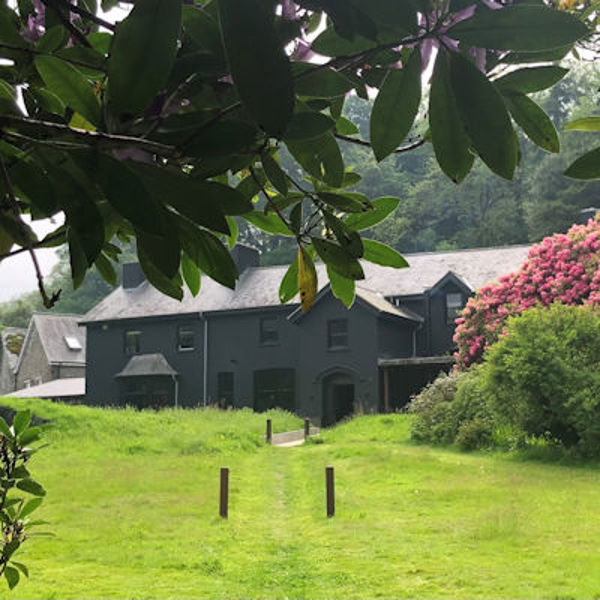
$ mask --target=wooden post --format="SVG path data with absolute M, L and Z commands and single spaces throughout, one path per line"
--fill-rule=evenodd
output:
M 304 435 L 305 441 L 310 435 L 310 420 L 309 418 L 305 418 L 304 421 Z
M 266 424 L 266 443 L 271 444 L 272 444 L 272 421 L 271 419 L 267 419 Z
M 384 401 L 384 412 L 388 414 L 390 409 L 389 394 L 389 370 L 384 365 L 383 369 L 383 373 Z
M 228 506 L 229 484 L 229 468 L 221 468 L 220 475 L 220 507 L 219 511 L 220 517 L 224 518 L 228 518 Z
M 326 467 L 326 495 L 327 517 L 330 518 L 335 515 L 335 499 L 334 476 L 334 467 Z

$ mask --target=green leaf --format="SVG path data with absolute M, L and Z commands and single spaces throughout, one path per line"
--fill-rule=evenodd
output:
M 329 241 L 318 238 L 311 238 L 314 247 L 317 253 L 323 262 L 343 277 L 354 280 L 364 279 L 364 273 L 359 261 L 351 256 L 340 246 Z
M 417 17 L 414 3 L 409 0 L 404 0 L 400 2 L 397 0 L 349 0 L 349 2 L 371 18 L 377 23 L 399 30 L 398 37 L 404 37 L 401 32 L 416 32 L 417 28 Z
M 537 145 L 548 152 L 557 153 L 560 151 L 560 141 L 556 130 L 551 120 L 542 108 L 524 94 L 514 93 L 510 94 L 505 94 L 505 101 L 512 116 L 530 139 Z
M 181 267 L 183 278 L 187 285 L 192 295 L 196 297 L 200 291 L 201 281 L 201 274 L 196 264 L 184 253 L 181 260 Z
M 270 14 L 266 10 L 265 4 L 257 0 L 219 0 L 218 4 L 224 43 L 232 76 L 243 104 L 253 116 L 261 128 L 271 135 L 279 138 L 283 135 L 292 116 L 295 102 L 294 88 L 289 60 L 280 42 Z
M 335 127 L 335 123 L 332 119 L 321 113 L 309 111 L 303 111 L 295 114 L 291 120 L 284 136 L 285 141 L 292 141 L 312 139 L 319 137 L 331 130 Z
M 134 227 L 148 233 L 160 234 L 162 227 L 162 213 L 159 205 L 151 195 L 151 190 L 132 169 L 136 167 L 136 163 L 116 159 L 109 155 L 92 151 L 72 152 L 73 158 L 96 182 L 103 192 L 111 206 L 121 215 L 130 221 Z
M 600 131 L 600 117 L 587 117 L 583 118 L 577 119 L 571 122 L 566 125 L 565 130 L 595 131 Z
M 354 84 L 344 75 L 330 68 L 320 68 L 317 70 L 316 65 L 308 63 L 294 63 L 293 68 L 295 90 L 298 95 L 313 98 L 333 98 L 342 97 L 354 87 Z
M 30 500 L 24 505 L 19 515 L 20 519 L 24 519 L 32 513 L 42 504 L 44 498 L 38 497 Z
M 183 23 L 186 33 L 201 47 L 207 50 L 216 56 L 224 59 L 224 50 L 218 24 L 216 20 L 210 15 L 208 11 L 201 9 L 195 6 L 183 6 Z
M 17 412 L 14 418 L 13 425 L 14 432 L 15 436 L 19 436 L 28 426 L 31 421 L 31 410 L 27 409 Z
M 549 8 L 542 5 L 518 4 L 504 7 L 500 10 L 490 10 L 480 5 L 472 18 L 464 20 L 448 30 L 447 35 L 465 45 L 498 50 L 523 51 L 529 52 L 551 49 L 571 44 L 588 35 L 589 31 L 584 23 L 570 13 Z
M 553 86 L 561 80 L 570 70 L 556 66 L 539 66 L 541 67 L 524 68 L 513 71 L 495 80 L 494 83 L 501 93 L 505 94 L 505 91 L 518 92 L 525 94 L 541 91 Z
M 201 158 L 228 157 L 232 154 L 238 154 L 251 151 L 256 148 L 257 134 L 257 129 L 246 122 L 230 119 L 232 120 L 218 121 L 209 125 L 203 125 L 190 130 L 181 143 L 186 156 Z M 160 142 L 161 136 L 155 136 Z
M 336 57 L 352 55 L 374 48 L 378 45 L 377 41 L 356 34 L 350 39 L 343 37 L 336 32 L 333 27 L 329 27 L 317 36 L 313 42 L 311 48 L 316 53 L 326 56 Z
M 408 134 L 417 115 L 421 99 L 421 58 L 419 50 L 415 49 L 402 70 L 394 69 L 389 71 L 374 103 L 370 121 L 370 139 L 376 159 L 381 161 L 395 150 Z
M 339 117 L 335 124 L 337 133 L 344 135 L 355 135 L 360 133 L 358 128 L 353 122 L 348 119 L 344 117 Z
M 279 300 L 283 305 L 295 297 L 299 293 L 298 282 L 298 259 L 297 257 L 287 270 L 281 282 L 279 290 Z
M 188 246 L 185 247 L 186 251 L 190 257 L 203 272 L 216 281 L 227 287 L 234 289 L 236 281 L 238 277 L 236 266 L 228 251 L 218 238 L 210 232 L 198 229 L 194 237 L 192 255 L 188 251 Z
M 334 136 L 328 133 L 321 137 L 309 141 L 295 142 L 286 142 L 288 149 L 294 158 L 309 174 L 335 188 L 339 187 L 343 181 L 345 168 L 342 155 Z
M 8 585 L 11 590 L 19 583 L 20 577 L 19 571 L 15 568 L 10 566 L 6 566 L 4 573 L 5 578 L 7 581 Z
M 241 216 L 255 227 L 272 234 L 287 236 L 293 237 L 294 234 L 280 218 L 277 214 L 273 213 L 266 214 L 259 211 L 255 211 Z
M 116 286 L 118 282 L 118 277 L 116 272 L 110 260 L 101 252 L 96 259 L 94 263 L 98 271 L 104 280 L 112 286 Z
M 22 115 L 21 111 L 20 111 L 16 102 L 16 97 L 15 90 L 5 80 L 0 80 L 0 110 L 3 114 Z
M 340 246 L 351 256 L 354 258 L 359 258 L 363 256 L 363 244 L 360 236 L 357 232 L 352 230 L 342 221 L 328 211 L 324 211 L 324 220 L 326 225 L 333 233 Z
M 20 434 L 19 439 L 20 443 L 25 446 L 34 442 L 38 440 L 41 436 L 42 429 L 39 427 L 29 427 L 28 429 L 24 430 L 22 434 Z
M 585 154 L 572 163 L 565 172 L 565 175 L 572 178 L 585 180 L 596 179 L 600 178 L 600 148 L 597 148 Z
M 19 480 L 16 484 L 16 487 L 22 490 L 35 496 L 45 496 L 46 492 L 42 486 L 34 480 L 30 479 Z
M 340 275 L 332 268 L 328 264 L 327 268 L 327 272 L 331 287 L 331 290 L 334 296 L 343 302 L 343 303 L 348 309 L 352 307 L 355 299 L 355 282 L 353 279 L 349 279 Z
M 356 198 L 349 195 L 345 195 L 328 192 L 321 192 L 317 194 L 320 199 L 328 205 L 341 211 L 355 213 L 360 213 L 370 210 L 370 205 L 366 197 L 364 202 Z
M 27 577 L 29 577 L 29 572 L 27 566 L 19 562 L 11 561 L 11 564 L 18 568 L 20 572 Z
M 228 245 L 230 249 L 236 245 L 238 238 L 239 232 L 239 228 L 237 222 L 233 217 L 227 216 L 226 219 L 231 233 L 227 238 Z
M 1 435 L 11 440 L 14 436 L 4 418 L 0 417 L 0 435 Z
M 180 0 L 137 0 L 133 9 L 124 21 L 118 24 L 112 44 L 108 70 L 108 84 L 109 106 L 114 115 L 139 115 L 148 107 L 159 91 L 165 87 L 177 52 L 177 42 L 181 24 L 181 8 L 182 4 Z
M 171 279 L 179 272 L 180 265 L 181 247 L 177 235 L 173 221 L 165 211 L 163 219 L 163 230 L 160 235 L 151 234 L 136 230 L 138 252 L 140 248 L 147 258 L 166 278 Z
M 456 183 L 460 183 L 469 172 L 474 161 L 474 155 L 469 151 L 470 142 L 459 114 L 454 95 L 451 86 L 448 53 L 444 50 L 440 50 L 437 57 L 433 74 L 430 94 L 429 113 L 429 120 L 432 143 L 438 163 L 445 174 Z
M 390 197 L 382 197 L 372 201 L 373 208 L 369 211 L 358 214 L 352 214 L 347 216 L 344 220 L 345 224 L 352 230 L 358 231 L 370 228 L 383 220 L 397 209 L 400 201 L 398 198 Z
M 58 58 L 51 56 L 36 56 L 35 65 L 47 88 L 54 94 L 60 98 L 62 102 L 84 117 L 88 122 L 96 126 L 100 125 L 101 119 L 100 104 L 94 93 L 91 85 L 81 72 L 72 65 Z
M 152 260 L 145 252 L 143 247 L 138 244 L 137 253 L 140 265 L 147 279 L 153 286 L 164 294 L 178 300 L 182 300 L 184 296 L 181 279 L 178 272 L 174 278 L 166 277 L 160 270 L 155 267 Z
M 458 110 L 466 131 L 475 149 L 486 164 L 492 171 L 507 179 L 512 179 L 518 158 L 518 142 L 503 100 L 496 88 L 474 64 L 459 54 L 453 53 L 450 56 L 450 69 L 452 90 L 456 99 Z
M 387 245 L 377 241 L 369 239 L 363 239 L 364 253 L 363 258 L 370 262 L 385 266 L 397 268 L 407 268 L 409 265 L 405 258 L 395 250 Z
M 275 188 L 279 192 L 283 195 L 286 196 L 288 192 L 288 182 L 286 174 L 281 168 L 278 162 L 274 159 L 272 155 L 267 152 L 264 152 L 261 157 L 261 161 L 266 175 L 271 183 Z

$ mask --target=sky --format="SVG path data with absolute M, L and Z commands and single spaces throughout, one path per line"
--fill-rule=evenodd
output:
M 0 302 L 9 300 L 23 293 L 37 289 L 37 280 L 31 257 L 25 252 L 3 260 L 0 264 Z M 35 250 L 43 275 L 48 275 L 58 260 L 56 256 L 56 248 Z M 32 223 L 33 229 L 40 238 L 57 227 L 58 223 L 54 224 L 48 219 Z

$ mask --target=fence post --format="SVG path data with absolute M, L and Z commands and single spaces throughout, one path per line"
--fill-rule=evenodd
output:
M 334 476 L 334 468 L 330 466 L 326 468 L 326 495 L 327 517 L 330 518 L 335 515 L 335 499 Z
M 307 439 L 310 435 L 310 420 L 309 418 L 305 418 L 304 421 L 304 438 Z
M 266 424 L 266 443 L 271 444 L 272 444 L 272 421 L 271 419 L 267 419 Z
M 220 517 L 224 518 L 228 518 L 228 507 L 229 485 L 229 468 L 221 468 L 220 475 L 220 507 L 219 511 Z

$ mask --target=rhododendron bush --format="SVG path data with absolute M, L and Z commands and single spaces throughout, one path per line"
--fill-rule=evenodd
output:
M 472 363 L 481 362 L 485 350 L 505 332 L 506 321 L 509 316 L 519 314 L 528 309 L 537 306 L 547 307 L 555 301 L 568 305 L 600 304 L 600 221 L 598 217 L 585 224 L 575 225 L 565 234 L 557 234 L 547 238 L 532 247 L 526 261 L 518 271 L 504 276 L 496 283 L 484 286 L 470 299 L 457 322 L 457 327 L 454 339 L 458 347 L 456 357 L 458 369 L 467 369 Z

